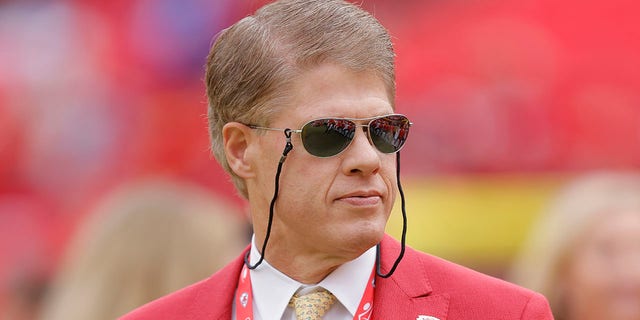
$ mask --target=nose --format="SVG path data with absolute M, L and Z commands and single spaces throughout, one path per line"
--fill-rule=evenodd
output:
M 342 166 L 345 175 L 354 175 L 358 174 L 363 175 L 369 175 L 377 173 L 379 171 L 381 164 L 380 154 L 370 142 L 365 132 L 366 129 L 361 130 L 358 128 L 351 143 L 341 155 L 343 158 Z

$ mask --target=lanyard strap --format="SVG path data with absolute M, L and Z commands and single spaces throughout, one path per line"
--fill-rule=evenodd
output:
M 235 297 L 236 311 L 236 320 L 253 320 L 253 301 L 252 287 L 250 277 L 250 272 L 246 264 L 244 264 L 238 282 L 238 286 Z M 359 305 L 354 317 L 354 320 L 366 320 L 370 319 L 373 307 L 375 272 L 375 266 L 374 266 L 366 286 L 365 291 L 362 297 Z

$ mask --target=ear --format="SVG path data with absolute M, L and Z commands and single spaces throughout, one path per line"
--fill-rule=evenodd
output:
M 238 122 L 229 122 L 223 126 L 222 132 L 225 155 L 228 163 L 232 171 L 241 178 L 249 178 L 255 176 L 248 156 L 248 151 L 252 141 L 253 136 L 250 128 Z

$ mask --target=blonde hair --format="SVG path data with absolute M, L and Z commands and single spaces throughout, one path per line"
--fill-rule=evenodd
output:
M 211 275 L 234 257 L 245 243 L 245 233 L 236 211 L 232 207 L 196 186 L 165 180 L 151 180 L 132 184 L 119 189 L 102 203 L 95 214 L 81 227 L 72 244 L 67 258 L 46 300 L 41 319 L 50 320 L 101 320 L 113 319 L 143 304 Z
M 335 63 L 354 71 L 373 71 L 384 81 L 392 106 L 395 98 L 395 72 L 393 47 L 387 30 L 371 15 L 356 5 L 340 0 L 285 0 L 274 2 L 259 9 L 256 13 L 241 20 L 221 33 L 213 45 L 207 59 L 205 80 L 207 89 L 209 129 L 212 150 L 215 157 L 232 177 L 233 182 L 242 196 L 247 197 L 246 184 L 230 169 L 225 156 L 221 131 L 225 123 L 232 122 L 268 126 L 274 114 L 287 107 L 287 91 L 298 75 L 312 67 L 325 63 Z
M 533 230 L 529 240 L 514 265 L 510 280 L 543 294 L 547 297 L 557 320 L 565 318 L 562 300 L 562 290 L 560 284 L 562 280 L 562 271 L 578 241 L 586 233 L 602 218 L 606 215 L 629 211 L 640 213 L 640 172 L 598 172 L 581 177 L 571 183 L 559 193 Z

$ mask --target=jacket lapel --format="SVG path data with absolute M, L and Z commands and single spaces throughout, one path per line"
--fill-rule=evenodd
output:
M 420 315 L 435 317 L 441 320 L 445 320 L 447 316 L 449 301 L 448 295 L 434 294 L 428 277 L 426 268 L 418 253 L 410 248 L 406 248 L 405 255 L 392 276 L 387 278 L 376 277 L 376 285 L 374 295 L 374 306 L 372 319 L 394 319 L 401 315 L 403 319 L 419 319 Z M 383 274 L 388 272 L 392 266 L 400 251 L 400 243 L 386 234 L 380 246 L 381 264 L 381 270 Z

